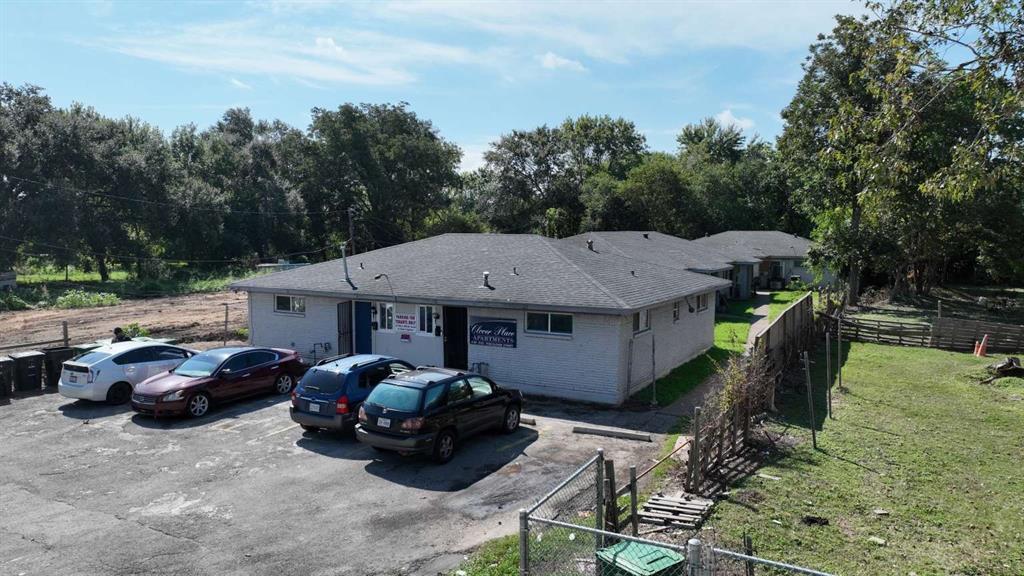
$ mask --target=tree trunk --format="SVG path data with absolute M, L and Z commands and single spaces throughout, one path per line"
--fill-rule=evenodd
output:
M 859 298 L 859 285 L 861 266 L 859 254 L 855 253 L 850 256 L 848 280 L 847 279 L 848 288 L 847 301 L 849 306 L 856 306 Z M 851 221 L 851 232 L 856 240 L 859 236 L 859 232 L 861 217 L 861 207 L 859 203 L 859 199 L 855 197 L 854 199 L 852 216 Z
M 96 258 L 98 271 L 100 275 L 101 282 L 107 282 L 109 279 L 109 270 L 104 256 L 99 256 L 99 254 Z

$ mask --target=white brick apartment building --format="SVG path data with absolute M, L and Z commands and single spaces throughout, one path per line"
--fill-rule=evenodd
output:
M 250 339 L 254 345 L 293 348 L 309 358 L 342 353 L 376 353 L 396 356 L 412 363 L 481 370 L 499 383 L 532 394 L 617 405 L 652 381 L 711 347 L 714 339 L 714 293 L 731 283 L 718 277 L 693 272 L 670 262 L 630 258 L 614 252 L 534 235 L 448 234 L 348 257 L 348 279 L 343 261 L 336 260 L 244 280 L 232 285 L 232 289 L 249 292 Z

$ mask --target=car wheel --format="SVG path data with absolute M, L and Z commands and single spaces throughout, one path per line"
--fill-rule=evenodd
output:
M 304 431 L 312 433 L 318 432 L 320 429 L 319 427 L 307 425 L 301 425 L 301 427 Z
M 189 416 L 197 418 L 205 415 L 209 411 L 210 405 L 210 397 L 204 393 L 199 393 L 190 397 L 187 402 L 187 411 Z
M 119 405 L 124 404 L 130 400 L 132 392 L 132 386 L 126 382 L 119 382 L 112 385 L 108 390 L 106 397 L 106 403 L 112 405 Z
M 518 406 L 512 405 L 506 409 L 503 421 L 502 428 L 503 432 L 507 434 L 513 433 L 519 428 L 520 422 L 520 411 Z
M 445 430 L 440 433 L 435 441 L 434 452 L 434 459 L 439 463 L 445 463 L 451 460 L 454 455 L 456 444 L 455 434 L 450 430 Z
M 280 394 L 286 394 L 290 392 L 294 382 L 292 376 L 288 374 L 282 374 L 275 380 L 275 391 Z

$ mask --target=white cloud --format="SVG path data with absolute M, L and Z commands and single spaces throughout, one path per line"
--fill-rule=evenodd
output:
M 549 51 L 549 52 L 537 57 L 543 68 L 553 70 L 563 69 L 578 72 L 585 72 L 587 69 L 579 61 L 566 58 Z
M 484 166 L 485 162 L 483 157 L 484 153 L 490 149 L 490 144 L 483 144 L 478 143 L 472 144 L 459 145 L 463 153 L 460 165 L 460 171 L 472 171 Z
M 371 85 L 399 85 L 414 82 L 417 77 L 416 69 L 430 66 L 472 64 L 491 67 L 490 54 L 471 51 L 461 47 L 355 29 L 318 29 L 260 22 L 258 19 L 145 31 L 135 35 L 113 36 L 96 42 L 100 46 L 130 56 L 199 71 L 246 75 L 281 76 L 316 83 L 345 83 Z
M 460 2 L 448 0 L 416 2 L 385 2 L 365 5 L 365 9 L 378 18 L 431 23 L 451 29 L 460 25 L 500 36 L 541 41 L 545 46 L 562 47 L 564 52 L 580 52 L 592 58 L 622 63 L 637 55 L 660 54 L 677 47 L 700 48 L 743 48 L 765 51 L 804 49 L 815 40 L 816 34 L 832 30 L 836 13 L 865 13 L 860 4 L 844 0 L 766 2 L 752 1 L 717 2 L 591 2 L 553 2 L 543 3 L 526 1 L 484 2 Z
M 755 125 L 755 121 L 748 117 L 738 117 L 734 115 L 731 109 L 726 109 L 715 115 L 715 119 L 721 124 L 725 126 L 732 126 L 744 131 L 750 131 Z
M 251 90 L 252 86 L 235 78 L 230 78 L 230 83 L 234 86 L 240 89 L 245 90 Z

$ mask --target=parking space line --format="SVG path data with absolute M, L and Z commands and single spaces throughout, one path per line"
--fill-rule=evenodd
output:
M 498 447 L 497 446 L 496 451 L 502 451 L 533 440 L 533 438 L 529 437 L 525 437 L 520 439 Z
M 257 439 L 261 440 L 267 438 L 274 435 L 282 433 L 300 426 L 300 425 L 296 423 L 289 426 L 269 433 L 262 436 Z

